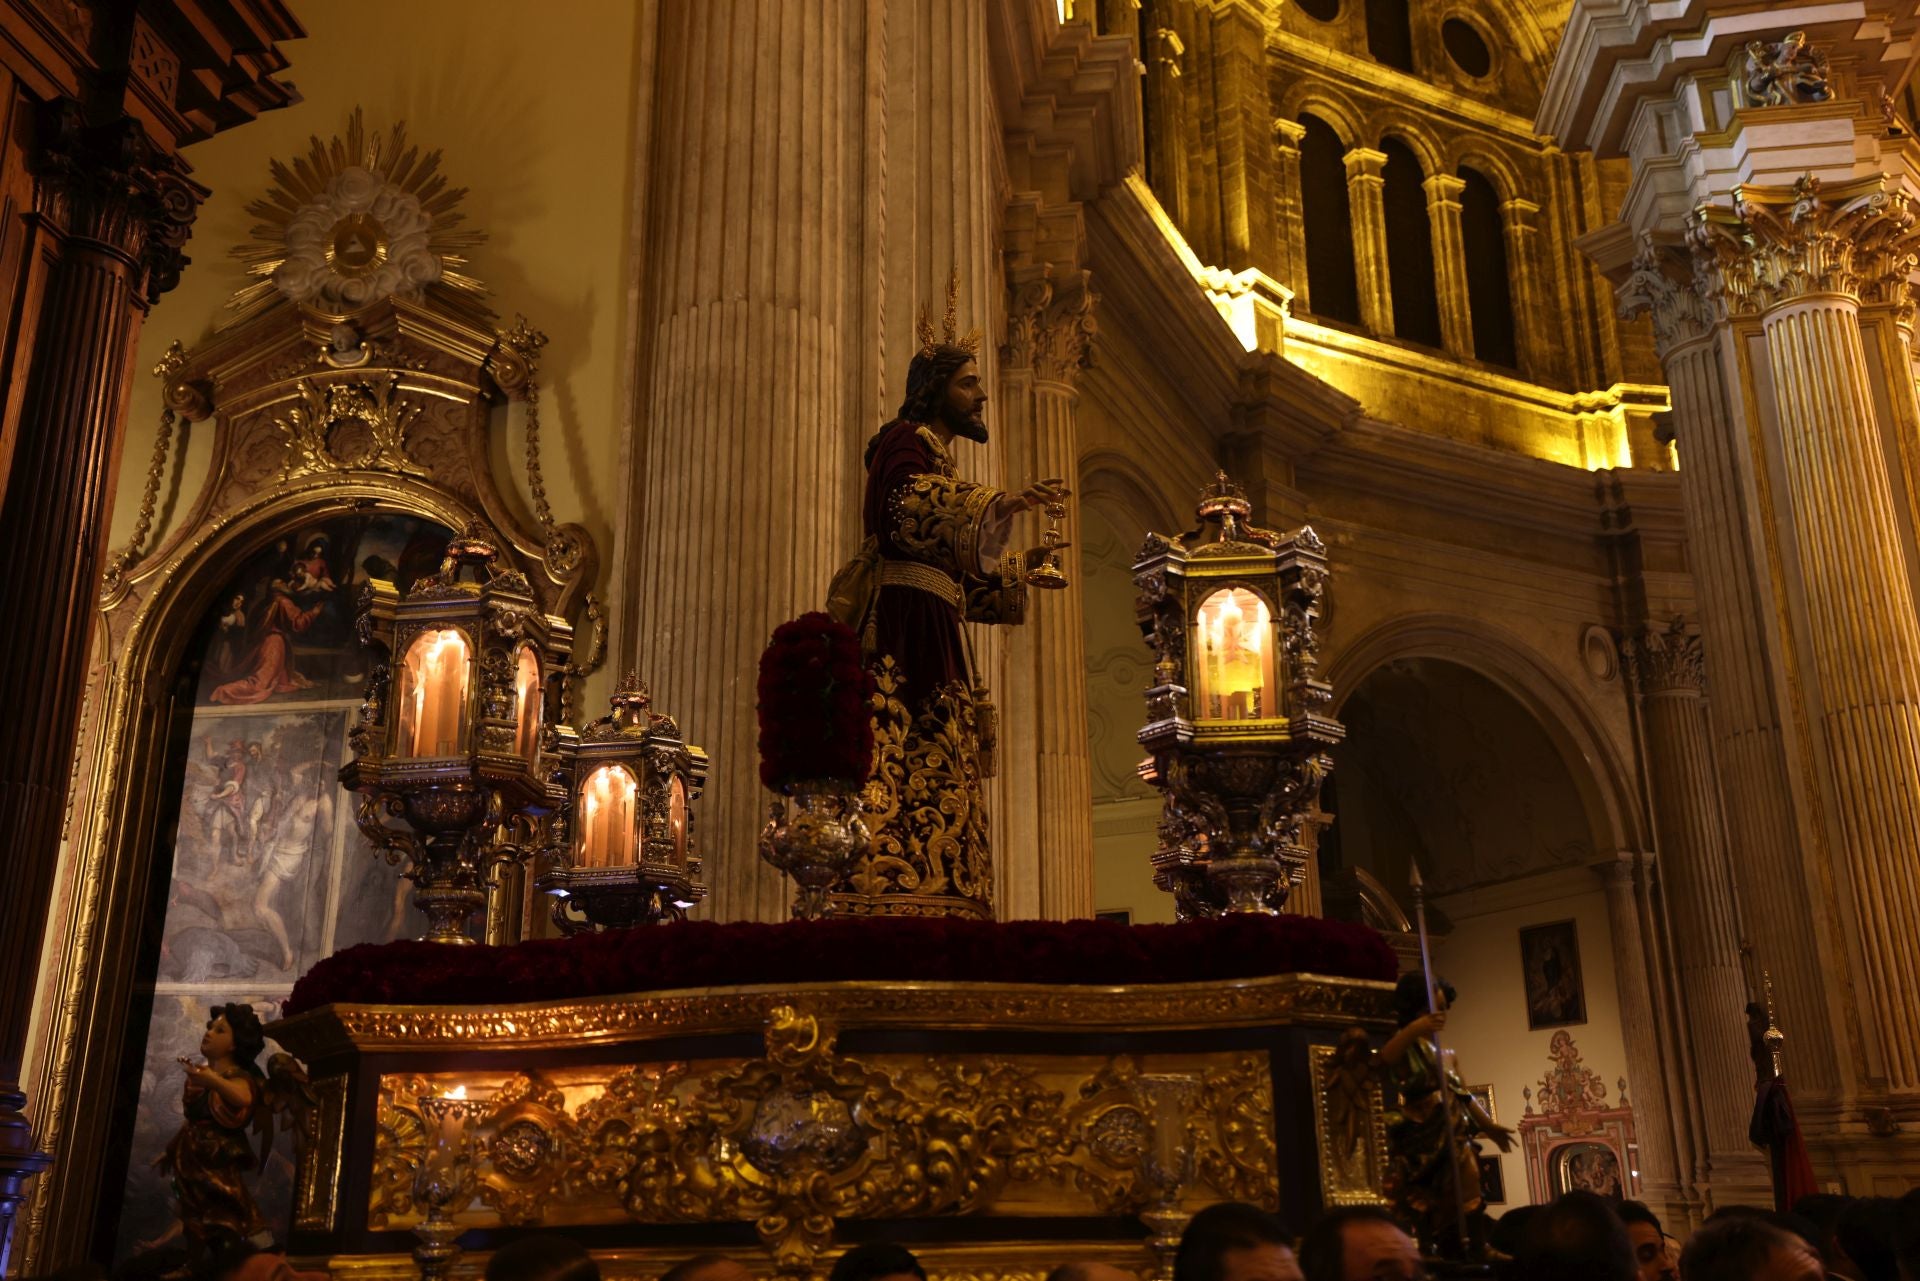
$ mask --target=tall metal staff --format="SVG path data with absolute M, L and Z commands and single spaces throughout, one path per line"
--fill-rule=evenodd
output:
M 1447 1067 L 1441 1051 L 1437 1028 L 1431 1042 L 1439 1088 L 1438 1097 L 1442 1113 L 1446 1150 L 1444 1159 L 1451 1172 L 1459 1247 L 1463 1259 L 1467 1255 L 1468 1241 L 1464 1188 Z M 1416 861 L 1412 867 L 1410 878 L 1429 1015 L 1437 1014 L 1436 980 L 1431 960 L 1429 936 L 1425 913 L 1424 886 Z

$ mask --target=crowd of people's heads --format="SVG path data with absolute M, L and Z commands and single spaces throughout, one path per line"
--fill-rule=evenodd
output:
M 1717 1208 L 1681 1245 L 1647 1205 L 1573 1191 L 1546 1205 L 1515 1206 L 1491 1224 L 1486 1236 L 1497 1281 L 1903 1281 L 1920 1281 L 1920 1188 L 1900 1199 L 1816 1194 L 1799 1200 L 1791 1213 L 1738 1205 Z M 1388 1209 L 1371 1205 L 1333 1209 L 1297 1235 L 1279 1216 L 1251 1204 L 1223 1202 L 1200 1211 L 1188 1223 L 1173 1260 L 1174 1281 L 1423 1281 L 1430 1273 L 1414 1239 Z M 181 1250 L 144 1255 L 115 1271 L 111 1281 L 310 1281 L 280 1253 L 240 1244 L 189 1267 Z M 601 1281 L 601 1270 L 587 1249 L 566 1236 L 540 1232 L 498 1247 L 488 1259 L 484 1281 Z M 926 1271 L 911 1250 L 895 1242 L 871 1241 L 846 1250 L 833 1264 L 828 1281 L 926 1281 Z M 753 1281 L 756 1269 L 724 1253 L 705 1253 L 688 1258 L 662 1273 L 661 1281 Z M 1107 1262 L 1074 1261 L 1052 1268 L 1045 1281 L 1138 1281 L 1139 1272 Z M 59 1273 L 48 1281 L 108 1281 L 103 1270 Z

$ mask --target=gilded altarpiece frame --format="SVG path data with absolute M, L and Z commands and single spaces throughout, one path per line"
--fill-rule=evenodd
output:
M 45 1257 L 83 1257 L 96 1248 L 96 1211 L 120 1191 L 101 1192 L 112 1148 L 127 1141 L 109 1109 L 80 1109 L 77 1100 L 114 1097 L 125 1078 L 128 1010 L 152 975 L 141 975 L 142 921 L 155 910 L 154 869 L 174 824 L 181 717 L 195 710 L 178 692 L 179 674 L 242 568 L 329 521 L 388 519 L 454 531 L 478 520 L 495 533 L 510 564 L 526 574 L 546 612 L 579 623 L 576 659 L 549 693 L 568 702 L 605 647 L 601 606 L 593 594 L 598 553 L 583 527 L 555 522 L 542 501 L 527 515 L 493 472 L 490 456 L 505 422 L 504 404 L 533 388 L 543 336 L 522 322 L 506 330 L 469 290 L 429 288 L 415 298 L 381 298 L 345 316 L 303 308 L 271 292 L 193 351 L 174 350 L 156 371 L 175 421 L 210 425 L 214 437 L 208 478 L 192 508 L 157 548 L 132 547 L 110 560 L 94 634 L 94 661 L 76 767 L 67 847 L 55 896 L 30 1070 L 42 1143 L 58 1160 L 36 1189 L 26 1240 L 26 1267 Z M 525 916 L 501 905 L 491 930 Z M 225 1000 L 258 996 L 237 982 Z

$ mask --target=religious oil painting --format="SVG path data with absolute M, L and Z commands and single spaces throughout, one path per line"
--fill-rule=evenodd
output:
M 1575 922 L 1567 920 L 1520 929 L 1520 949 L 1529 1030 L 1579 1025 L 1588 1022 Z
M 424 925 L 408 901 L 407 887 L 361 838 L 337 773 L 349 755 L 346 739 L 363 694 L 366 660 L 355 634 L 355 596 L 370 577 L 406 584 L 436 569 L 449 534 L 437 525 L 406 516 L 375 514 L 332 519 L 288 530 L 239 567 L 218 596 L 188 661 L 199 666 L 190 741 L 179 767 L 178 816 L 168 842 L 171 870 L 156 970 L 141 991 L 134 1019 L 146 1025 L 144 1057 L 119 1234 L 121 1253 L 169 1240 L 177 1231 L 168 1185 L 152 1164 L 182 1124 L 182 1056 L 194 1058 L 209 1008 L 235 1000 L 253 1003 L 263 1022 L 272 1019 L 297 978 L 326 955 L 355 944 L 419 935 Z M 261 1205 L 285 1207 L 292 1168 L 282 1135 L 267 1160 Z
M 1488 1205 L 1504 1205 L 1507 1199 L 1504 1184 L 1504 1174 L 1500 1156 L 1492 1154 L 1481 1154 L 1476 1157 L 1479 1170 L 1479 1176 L 1482 1198 Z

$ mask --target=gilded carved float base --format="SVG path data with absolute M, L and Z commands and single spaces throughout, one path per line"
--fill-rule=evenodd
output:
M 298 1188 L 293 1250 L 343 1275 L 379 1277 L 408 1271 L 416 1171 L 446 1135 L 425 1118 L 420 1100 L 460 1090 L 485 1102 L 464 1151 L 474 1175 L 472 1199 L 453 1209 L 473 1262 L 530 1226 L 565 1228 L 597 1250 L 611 1275 L 649 1275 L 702 1250 L 724 1250 L 768 1273 L 815 1276 L 873 1220 L 893 1223 L 949 1276 L 1015 1278 L 1082 1257 L 1150 1273 L 1143 1214 L 1242 1199 L 1300 1215 L 1351 1197 L 1351 1171 L 1371 1158 L 1348 1150 L 1327 1165 L 1325 1050 L 1348 1025 L 1383 1026 L 1384 984 L 1287 975 L 1229 982 L 1100 988 L 972 984 L 852 983 L 674 993 L 546 1006 L 424 1008 L 328 1006 L 279 1024 L 273 1035 L 309 1061 L 322 1104 L 310 1117 Z M 1172 1195 L 1156 1179 L 1153 1151 L 1170 1136 L 1190 1152 L 1190 1166 Z M 1150 1104 L 1150 1081 L 1188 1080 L 1181 1116 Z

